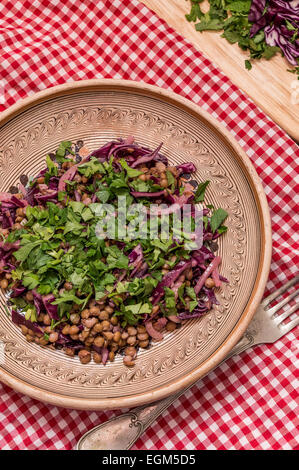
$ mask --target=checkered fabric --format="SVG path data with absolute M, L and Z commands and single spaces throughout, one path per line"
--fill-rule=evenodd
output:
M 240 143 L 260 175 L 270 205 L 273 227 L 273 258 L 267 293 L 276 289 L 296 273 L 296 229 L 295 182 L 297 174 L 296 159 L 299 155 L 297 145 L 245 95 L 212 63 L 146 7 L 136 0 L 86 0 L 24 0 L 14 1 L 2 0 L 0 4 L 0 75 L 5 91 L 5 104 L 0 107 L 1 111 L 20 99 L 51 86 L 75 80 L 112 77 L 142 81 L 172 90 L 196 103 L 220 121 Z M 135 445 L 135 449 L 292 449 L 298 448 L 298 356 L 298 327 L 273 345 L 260 346 L 231 359 L 198 383 L 163 414 Z M 4 385 L 0 385 L 0 449 L 72 449 L 82 433 L 117 414 L 113 412 L 89 412 L 64 409 L 44 404 L 15 392 Z

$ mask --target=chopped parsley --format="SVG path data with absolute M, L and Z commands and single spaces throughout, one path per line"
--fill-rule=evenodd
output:
M 273 56 L 279 52 L 284 56 L 284 49 L 288 50 L 287 57 L 289 59 L 291 45 L 295 45 L 299 34 L 298 29 L 299 21 L 295 19 L 295 16 L 291 6 L 290 18 L 294 18 L 292 24 L 287 18 L 284 25 L 282 19 L 280 24 L 293 34 L 291 39 L 283 34 L 280 29 L 274 32 L 277 37 L 283 35 L 282 39 L 276 42 L 272 45 L 267 44 L 264 28 L 273 24 L 273 12 L 270 14 L 270 19 L 266 19 L 264 23 L 252 37 L 250 33 L 253 23 L 249 21 L 248 17 L 252 4 L 252 0 L 209 0 L 209 10 L 204 13 L 201 9 L 200 3 L 204 0 L 190 0 L 191 6 L 190 13 L 185 16 L 188 22 L 195 22 L 195 29 L 200 32 L 207 31 L 222 31 L 221 37 L 225 38 L 229 43 L 233 44 L 237 43 L 241 49 L 249 52 L 249 59 L 245 59 L 245 68 L 250 71 L 252 67 L 252 60 L 263 59 L 270 60 Z M 298 65 L 288 71 L 297 74 L 299 79 L 299 59 L 295 52 L 294 57 L 297 57 Z M 262 15 L 267 12 L 268 7 L 271 7 L 271 1 L 266 3 L 266 6 Z M 286 46 L 290 40 L 290 47 Z M 274 11 L 277 6 L 271 8 Z M 260 8 L 259 4 L 256 8 Z

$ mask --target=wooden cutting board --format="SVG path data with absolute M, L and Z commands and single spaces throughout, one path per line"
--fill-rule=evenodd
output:
M 186 20 L 184 15 L 190 11 L 190 0 L 141 0 L 144 4 L 162 18 L 180 34 L 192 43 L 196 48 L 202 52 L 213 62 L 241 89 L 269 116 L 293 138 L 299 141 L 299 81 L 294 74 L 287 72 L 290 67 L 287 61 L 281 56 L 273 57 L 270 61 L 262 60 L 254 62 L 251 71 L 245 69 L 244 62 L 248 55 L 239 48 L 237 44 L 231 45 L 225 39 L 220 37 L 221 32 L 197 32 L 194 27 L 194 23 L 190 23 Z

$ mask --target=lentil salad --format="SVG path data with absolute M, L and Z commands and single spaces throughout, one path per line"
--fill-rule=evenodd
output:
M 47 167 L 29 182 L 23 180 L 17 190 L 10 193 L 0 193 L 0 219 L 2 240 L 0 244 L 0 287 L 9 293 L 8 305 L 12 311 L 11 318 L 21 329 L 27 341 L 46 347 L 62 349 L 70 357 L 78 356 L 83 365 L 92 361 L 103 364 L 113 361 L 117 353 L 122 353 L 125 366 L 133 366 L 139 349 L 145 349 L 162 340 L 164 332 L 172 332 L 183 325 L 185 321 L 202 316 L 218 303 L 214 290 L 226 281 L 217 270 L 222 259 L 214 253 L 218 250 L 217 239 L 228 229 L 223 224 L 227 214 L 223 209 L 206 206 L 203 210 L 203 245 L 198 249 L 190 250 L 173 235 L 167 239 L 133 239 L 121 237 L 117 230 L 113 239 L 97 237 L 98 208 L 100 204 L 110 203 L 117 213 L 116 199 L 120 196 L 124 197 L 128 206 L 138 202 L 148 211 L 152 202 L 171 216 L 171 208 L 175 204 L 181 207 L 185 204 L 195 205 L 203 202 L 208 181 L 198 184 L 190 178 L 196 169 L 192 162 L 174 166 L 160 153 L 162 144 L 154 151 L 138 144 L 131 137 L 110 142 L 90 153 L 81 140 L 75 144 L 64 140 L 55 152 L 46 156 Z M 157 218 L 163 214 L 158 208 Z

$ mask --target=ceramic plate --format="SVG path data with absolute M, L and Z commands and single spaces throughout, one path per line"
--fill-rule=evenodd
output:
M 61 140 L 82 140 L 91 151 L 112 139 L 134 135 L 138 143 L 154 149 L 163 140 L 163 152 L 174 165 L 192 160 L 198 169 L 195 178 L 199 181 L 211 180 L 206 195 L 206 202 L 225 209 L 229 214 L 226 224 L 230 230 L 221 238 L 219 250 L 222 260 L 220 272 L 230 281 L 216 292 L 220 305 L 201 318 L 190 321 L 173 333 L 167 334 L 162 342 L 153 344 L 150 349 L 141 351 L 133 368 L 125 368 L 121 356 L 105 366 L 94 364 L 82 365 L 77 358 L 71 359 L 62 352 L 48 349 L 26 341 L 19 328 L 11 322 L 3 306 L 5 299 L 1 292 L 0 340 L 5 346 L 4 362 L 0 367 L 0 380 L 17 390 L 41 400 L 65 407 L 87 409 L 101 409 L 129 407 L 160 399 L 181 389 L 205 374 L 222 360 L 244 332 L 261 299 L 268 276 L 271 254 L 271 230 L 267 202 L 259 179 L 248 158 L 229 133 L 213 118 L 191 102 L 171 92 L 140 83 L 114 80 L 94 80 L 72 83 L 48 89 L 17 103 L 2 114 L 0 121 L 0 191 L 8 191 L 12 185 L 18 185 L 20 174 L 35 176 L 45 165 L 45 155 L 56 149 Z

